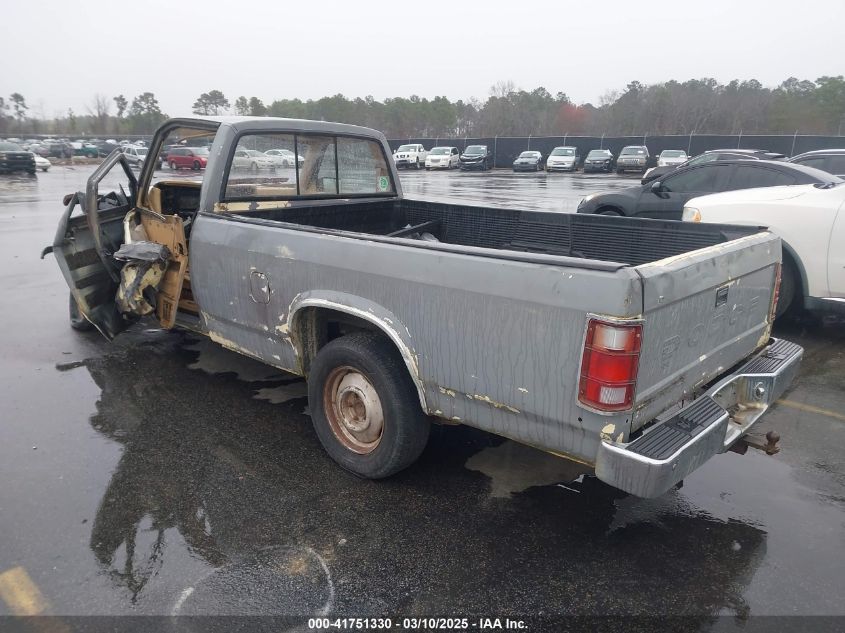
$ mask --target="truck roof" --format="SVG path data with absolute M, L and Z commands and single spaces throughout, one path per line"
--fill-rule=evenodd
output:
M 193 121 L 215 122 L 221 125 L 233 128 L 239 132 L 251 130 L 276 130 L 280 129 L 303 132 L 307 131 L 362 136 L 381 140 L 385 138 L 382 132 L 371 128 L 343 123 L 274 117 L 244 116 L 197 116 L 193 117 L 179 117 L 180 121 L 187 123 Z

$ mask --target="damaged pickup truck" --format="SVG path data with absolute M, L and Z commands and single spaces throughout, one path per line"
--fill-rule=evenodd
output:
M 164 144 L 206 137 L 212 142 L 206 172 L 154 181 L 155 163 L 146 162 L 137 180 L 122 154 L 113 152 L 91 177 L 85 191 L 68 196 L 52 250 L 71 289 L 71 316 L 77 326 L 91 324 L 110 340 L 145 314 L 154 314 L 164 328 L 182 327 L 207 336 L 227 348 L 306 378 L 314 430 L 331 458 L 360 477 L 384 478 L 414 463 L 426 444 L 431 422 L 471 425 L 591 466 L 601 480 L 635 495 L 650 497 L 666 492 L 713 455 L 764 442 L 752 439 L 751 429 L 791 382 L 803 355 L 800 346 L 770 337 L 780 275 L 781 241 L 763 228 L 498 209 L 405 199 L 384 135 L 351 125 L 270 118 L 172 119 L 158 130 L 150 151 L 156 156 Z M 238 169 L 235 151 L 285 149 L 303 157 L 301 164 L 260 172 Z M 129 184 L 111 193 L 99 190 L 116 174 Z

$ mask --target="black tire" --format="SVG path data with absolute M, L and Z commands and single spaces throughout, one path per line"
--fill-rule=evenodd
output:
M 417 159 L 415 168 L 418 170 L 422 169 L 420 164 L 419 159 Z
M 421 454 L 428 440 L 430 424 L 420 405 L 415 387 L 399 354 L 390 341 L 380 334 L 361 331 L 335 339 L 321 349 L 312 363 L 308 379 L 309 406 L 315 431 L 326 452 L 343 468 L 361 477 L 375 479 L 388 477 L 411 465 Z M 352 370 L 365 378 L 375 391 L 383 414 L 383 425 L 374 447 L 349 448 L 355 441 L 338 425 L 340 406 L 332 408 L 332 402 L 343 402 L 343 396 L 336 393 L 337 372 Z M 365 419 L 370 420 L 367 409 Z
M 793 262 L 786 257 L 781 264 L 781 282 L 778 300 L 775 310 L 775 319 L 780 318 L 788 312 L 795 302 L 798 286 L 798 272 Z
M 90 331 L 94 329 L 94 326 L 82 316 L 77 303 L 72 293 L 69 293 L 69 321 L 72 329 L 79 331 Z
M 596 214 L 608 216 L 622 217 L 624 215 L 620 211 L 610 208 L 604 208 L 596 212 Z
M 194 161 L 192 167 L 193 170 L 198 171 L 201 169 L 201 165 L 200 165 L 199 161 Z

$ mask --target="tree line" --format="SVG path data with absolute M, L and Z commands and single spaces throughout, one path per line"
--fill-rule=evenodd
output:
M 845 131 L 845 77 L 822 76 L 813 81 L 790 77 L 775 87 L 767 87 L 754 79 L 722 83 L 710 78 L 644 84 L 634 80 L 622 90 L 608 91 L 595 103 L 574 104 L 563 91 L 553 95 L 541 86 L 532 90 L 518 89 L 513 82 L 497 82 L 484 101 L 476 98 L 453 101 L 442 95 L 430 99 L 416 95 L 375 100 L 372 96 L 349 98 L 341 94 L 314 99 L 285 98 L 266 103 L 256 96 L 239 96 L 231 102 L 219 89 L 200 94 L 191 110 L 200 115 L 231 114 L 299 118 L 345 122 L 380 129 L 390 138 L 595 135 L 738 134 L 841 134 Z M 122 94 L 109 99 L 97 94 L 82 115 L 69 109 L 66 115 L 49 120 L 31 116 L 25 98 L 17 92 L 0 101 L 0 133 L 17 132 L 83 134 L 150 134 L 165 118 L 153 93 L 145 92 L 128 101 Z

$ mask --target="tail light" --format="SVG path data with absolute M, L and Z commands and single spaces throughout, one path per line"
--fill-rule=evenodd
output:
M 782 278 L 782 264 L 777 262 L 776 266 L 774 290 L 772 296 L 772 302 L 770 308 L 769 322 L 773 323 L 775 318 L 779 296 Z
M 623 324 L 589 318 L 582 359 L 579 384 L 579 401 L 583 404 L 600 411 L 623 411 L 632 407 L 634 396 L 642 336 L 642 324 Z

